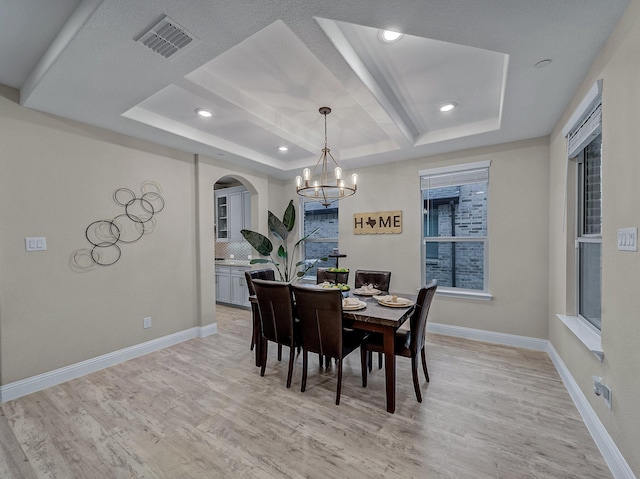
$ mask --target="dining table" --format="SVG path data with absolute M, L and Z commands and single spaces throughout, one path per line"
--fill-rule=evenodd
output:
M 411 305 L 403 307 L 384 306 L 372 295 L 352 295 L 367 304 L 362 309 L 354 310 L 343 310 L 343 319 L 345 326 L 370 332 L 382 334 L 385 359 L 386 404 L 388 413 L 394 413 L 396 408 L 396 371 L 395 338 L 396 332 L 410 316 L 415 306 L 416 294 L 380 292 L 381 295 L 394 295 L 411 301 Z M 259 348 L 260 340 L 255 343 L 255 354 L 256 366 L 260 366 L 260 353 Z M 255 307 L 257 302 L 255 296 L 249 296 L 250 301 Z M 258 319 L 254 317 L 254 321 Z
M 346 325 L 355 329 L 382 334 L 383 339 L 385 362 L 386 404 L 388 413 L 394 413 L 396 408 L 396 371 L 395 338 L 396 332 L 410 316 L 415 307 L 416 294 L 396 293 L 388 293 L 408 300 L 413 304 L 405 307 L 394 307 L 382 305 L 374 296 L 353 296 L 366 303 L 366 307 L 356 310 L 343 310 L 343 317 Z M 382 296 L 388 294 L 383 292 Z

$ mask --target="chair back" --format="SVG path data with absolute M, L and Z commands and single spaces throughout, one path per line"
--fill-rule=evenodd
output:
M 290 288 L 288 283 L 267 280 L 253 279 L 261 325 L 262 335 L 268 340 L 283 344 L 292 344 L 294 337 L 294 318 L 292 297 Z
M 349 271 L 343 272 L 332 272 L 328 271 L 328 268 L 317 268 L 317 280 L 316 284 L 322 283 L 326 281 L 333 283 L 339 283 L 346 284 L 348 281 Z
M 296 314 L 300 322 L 303 348 L 310 352 L 341 359 L 343 354 L 342 297 L 341 291 L 333 289 L 321 289 L 296 285 L 292 285 L 293 292 L 296 304 Z
M 266 269 L 261 269 L 245 271 L 245 276 L 248 290 L 251 297 L 256 294 L 255 290 L 252 283 L 253 279 L 259 279 L 264 280 L 275 281 L 275 272 L 273 269 L 265 268 Z
M 388 292 L 390 287 L 391 271 L 358 270 L 357 270 L 355 271 L 355 288 L 357 289 L 368 284 L 372 284 L 376 288 L 382 291 Z
M 425 333 L 429 309 L 437 288 L 437 281 L 435 279 L 420 289 L 414 310 L 410 319 L 410 339 L 408 347 L 414 357 L 423 347 L 425 340 Z

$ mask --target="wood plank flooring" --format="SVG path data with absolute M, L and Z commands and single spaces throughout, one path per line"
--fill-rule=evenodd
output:
M 384 372 L 375 366 L 367 387 L 362 389 L 358 350 L 345 360 L 341 404 L 334 405 L 337 369 L 319 369 L 316 356 L 311 359 L 306 393 L 300 392 L 302 358 L 298 355 L 291 389 L 285 389 L 288 353 L 285 347 L 282 363 L 276 360 L 276 347 L 270 346 L 265 377 L 260 377 L 250 350 L 250 312 L 218 306 L 218 335 L 189 341 L 3 404 L 0 419 L 0 475 L 3 479 L 42 478 L 352 478 L 506 478 L 608 478 L 612 477 L 546 353 L 428 334 L 429 385 L 422 380 L 423 404 L 415 401 L 409 361 L 398 357 L 397 411 L 392 415 L 385 411 Z

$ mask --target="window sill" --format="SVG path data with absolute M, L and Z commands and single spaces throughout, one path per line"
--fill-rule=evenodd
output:
M 489 293 L 485 292 L 468 290 L 461 290 L 442 288 L 439 287 L 436 291 L 436 295 L 439 296 L 466 299 L 489 301 L 493 299 L 493 295 Z
M 579 340 L 602 362 L 604 358 L 604 354 L 601 343 L 601 335 L 583 321 L 578 317 L 559 314 L 555 314 Z

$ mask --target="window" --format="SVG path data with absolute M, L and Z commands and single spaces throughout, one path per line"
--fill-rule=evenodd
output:
M 578 314 L 598 329 L 601 329 L 601 223 L 602 219 L 601 202 L 601 153 L 602 137 L 599 133 L 580 153 L 578 159 L 578 171 L 577 232 L 576 242 L 577 246 L 577 292 Z
M 313 236 L 305 241 L 303 247 L 304 255 L 304 259 L 314 259 L 326 257 L 329 259 L 325 262 L 319 262 L 305 274 L 308 276 L 315 276 L 317 267 L 328 267 L 335 266 L 335 258 L 328 258 L 334 248 L 338 248 L 338 202 L 334 202 L 328 208 L 315 201 L 303 201 L 301 206 L 303 221 L 302 220 L 303 236 L 307 235 L 317 228 L 320 228 Z
M 486 268 L 488 248 L 487 221 L 488 172 L 490 161 L 447 168 L 439 168 L 420 171 L 422 196 L 423 226 L 423 277 L 425 283 L 433 279 L 438 280 L 440 290 L 488 292 Z
M 575 220 L 576 271 L 574 280 L 576 295 L 576 309 L 578 317 L 598 330 L 601 330 L 601 261 L 602 239 L 601 233 L 602 215 L 602 191 L 601 174 L 602 152 L 602 96 L 602 81 L 597 81 L 562 131 L 567 138 L 567 159 L 576 162 L 576 174 L 577 184 L 575 190 L 576 199 Z

